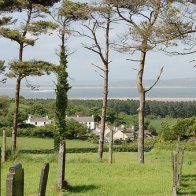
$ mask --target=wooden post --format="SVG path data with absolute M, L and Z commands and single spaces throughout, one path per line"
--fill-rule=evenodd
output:
M 0 196 L 1 196 L 1 145 L 0 147 Z
M 61 141 L 60 144 L 59 148 L 58 163 L 58 176 L 57 185 L 59 189 L 65 188 L 64 187 L 65 181 L 64 177 L 65 179 L 65 152 L 66 154 L 65 149 L 65 141 Z
M 49 163 L 45 163 L 42 168 L 40 179 L 39 187 L 38 196 L 45 196 L 47 183 L 49 170 Z
M 109 145 L 109 163 L 112 164 L 113 158 L 112 154 L 113 156 L 113 129 L 111 129 L 110 132 Z
M 5 162 L 6 160 L 6 133 L 4 129 L 3 131 L 3 135 L 2 148 L 2 162 Z
M 181 158 L 180 170 L 179 177 L 179 185 L 181 182 L 182 170 L 184 158 L 184 148 L 182 149 Z

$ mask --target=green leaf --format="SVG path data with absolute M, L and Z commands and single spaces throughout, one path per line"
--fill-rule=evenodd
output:
M 44 33 L 45 35 L 48 31 L 49 30 L 55 30 L 58 26 L 58 25 L 52 22 L 48 21 L 39 21 L 31 23 L 28 27 L 28 31 L 33 33 L 34 35 L 38 35 Z
M 12 30 L 8 28 L 2 28 L 4 27 L 0 28 L 0 35 L 11 40 L 18 42 L 19 44 L 21 43 L 25 43 L 25 44 L 33 46 L 35 42 L 35 40 L 29 39 L 24 36 L 22 36 L 20 32 L 17 30 Z

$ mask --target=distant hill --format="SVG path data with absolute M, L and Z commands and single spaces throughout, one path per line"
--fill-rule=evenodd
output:
M 158 87 L 196 87 L 196 78 L 178 78 L 176 79 L 169 79 L 161 80 L 155 85 Z M 126 81 L 112 82 L 111 81 L 110 86 L 115 87 L 136 87 L 136 80 L 124 80 Z M 145 80 L 144 82 L 145 86 L 150 86 L 156 81 L 154 80 Z

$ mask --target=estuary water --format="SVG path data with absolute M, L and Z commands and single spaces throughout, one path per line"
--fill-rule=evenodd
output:
M 151 91 L 146 94 L 146 98 L 149 99 L 157 99 L 157 100 L 161 99 L 188 100 L 196 100 L 196 87 L 154 87 Z M 83 86 L 81 87 L 72 87 L 69 92 L 68 94 L 68 98 L 71 99 L 98 99 L 102 98 L 103 94 L 103 87 L 97 86 L 91 87 L 93 86 L 87 87 L 89 86 Z M 22 87 L 20 95 L 28 99 L 55 99 L 55 89 L 50 87 L 51 86 L 45 86 L 35 90 L 30 90 L 32 89 L 26 87 Z M 112 99 L 137 99 L 138 97 L 137 87 L 109 87 L 109 98 Z M 10 98 L 14 98 L 15 94 L 15 90 L 14 86 L 10 86 L 6 87 L 1 85 L 0 90 L 0 96 L 9 96 Z

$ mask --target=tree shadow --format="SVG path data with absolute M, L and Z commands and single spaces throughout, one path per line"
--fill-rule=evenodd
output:
M 190 175 L 182 175 L 181 181 L 181 185 L 180 185 L 178 193 L 180 194 L 178 195 L 182 195 L 186 194 L 191 195 L 196 195 L 196 174 L 192 174 Z
M 76 193 L 86 192 L 99 188 L 98 186 L 92 185 L 78 185 L 74 186 L 67 184 L 65 188 L 64 187 L 63 192 L 67 192 Z

